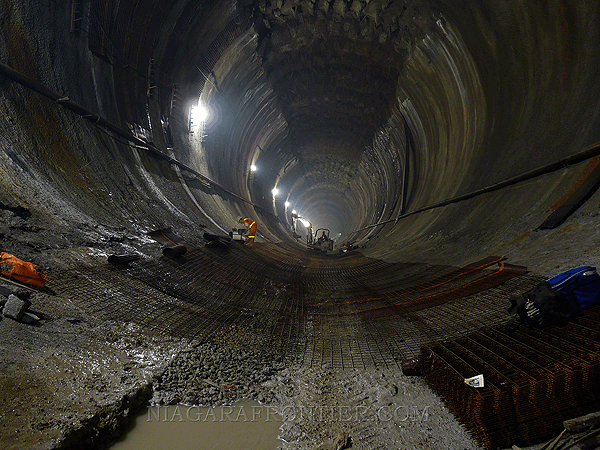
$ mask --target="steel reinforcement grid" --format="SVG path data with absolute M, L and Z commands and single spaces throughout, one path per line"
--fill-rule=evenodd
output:
M 211 340 L 227 345 L 283 355 L 291 364 L 311 366 L 328 365 L 334 368 L 399 367 L 402 360 L 419 355 L 422 344 L 465 334 L 476 329 L 508 321 L 509 296 L 528 290 L 540 281 L 526 272 L 525 268 L 508 264 L 498 257 L 490 257 L 461 268 L 411 263 L 390 263 L 365 257 L 357 252 L 333 256 L 300 250 L 283 244 L 257 244 L 251 249 L 234 243 L 213 249 L 201 243 L 177 242 L 175 235 L 164 241 L 187 245 L 187 252 L 179 258 L 169 258 L 160 254 L 153 258 L 146 257 L 121 266 L 104 263 L 95 266 L 83 265 L 51 271 L 49 284 L 56 293 L 64 296 L 90 314 L 108 319 L 136 323 L 149 331 L 188 339 Z
M 444 400 L 450 409 L 482 445 L 489 448 L 507 447 L 515 443 L 534 443 L 560 433 L 562 421 L 600 409 L 600 312 L 597 307 L 585 311 L 576 323 L 542 330 L 521 328 L 511 336 L 504 332 L 511 297 L 535 287 L 543 278 L 526 273 L 526 268 L 508 264 L 501 258 L 492 256 L 463 267 L 441 266 L 412 263 L 388 263 L 355 253 L 331 256 L 282 245 L 256 245 L 251 249 L 235 244 L 210 249 L 204 242 L 194 245 L 183 242 L 189 251 L 177 259 L 158 254 L 119 266 L 107 262 L 52 270 L 49 275 L 51 289 L 93 316 L 138 324 L 148 331 L 183 338 L 217 342 L 227 346 L 277 354 L 285 357 L 290 365 L 327 366 L 338 369 L 399 367 L 403 360 L 418 356 L 427 382 Z M 463 380 L 482 373 L 486 382 L 484 388 L 471 388 Z
M 600 407 L 600 308 L 596 306 L 582 312 L 578 320 L 563 327 L 536 329 L 522 327 L 513 334 L 507 334 L 502 326 L 488 326 L 463 336 L 436 342 L 422 347 L 421 367 L 428 382 L 444 399 L 453 413 L 472 433 L 482 445 L 488 448 L 506 448 L 513 444 L 528 445 L 540 442 L 556 435 L 563 429 L 563 421 L 597 411 Z M 464 380 L 480 374 L 484 375 L 484 387 L 476 388 L 467 385 Z

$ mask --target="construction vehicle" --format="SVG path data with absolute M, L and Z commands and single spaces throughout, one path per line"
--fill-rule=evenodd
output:
M 325 228 L 320 228 L 315 231 L 314 238 L 311 232 L 310 239 L 307 243 L 309 248 L 320 251 L 333 251 L 333 241 L 330 237 L 330 230 Z
M 292 227 L 293 237 L 298 240 L 301 236 L 301 235 L 297 233 L 297 221 L 300 221 L 307 231 L 306 242 L 307 248 L 315 250 L 328 252 L 333 250 L 333 241 L 330 237 L 330 230 L 325 228 L 318 228 L 313 235 L 313 230 L 312 223 L 304 218 L 293 212 L 291 216 L 292 222 Z

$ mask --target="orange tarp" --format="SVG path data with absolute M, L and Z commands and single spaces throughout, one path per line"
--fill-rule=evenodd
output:
M 37 270 L 38 266 L 30 262 L 26 262 L 6 252 L 0 252 L 0 273 L 17 281 L 35 286 L 44 287 L 47 281 L 47 275 Z

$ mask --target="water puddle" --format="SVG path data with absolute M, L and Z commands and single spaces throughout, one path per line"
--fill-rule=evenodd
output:
M 258 450 L 275 450 L 283 443 L 277 438 L 282 421 L 281 416 L 275 413 L 275 409 L 252 401 L 243 401 L 231 406 L 200 407 L 182 405 L 149 407 L 136 417 L 131 427 L 121 439 L 110 447 L 110 450 L 130 450 L 150 447 L 154 450 L 181 448 L 192 450 L 226 450 L 246 448 Z

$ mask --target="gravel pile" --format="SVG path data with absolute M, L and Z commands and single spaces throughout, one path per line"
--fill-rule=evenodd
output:
M 154 383 L 154 394 L 151 400 L 152 405 L 168 405 L 179 404 L 205 406 L 230 404 L 242 399 L 251 399 L 268 404 L 273 401 L 274 395 L 269 389 L 261 385 L 285 367 L 281 356 L 264 354 L 240 349 L 234 349 L 210 343 L 196 343 L 181 352 Z

